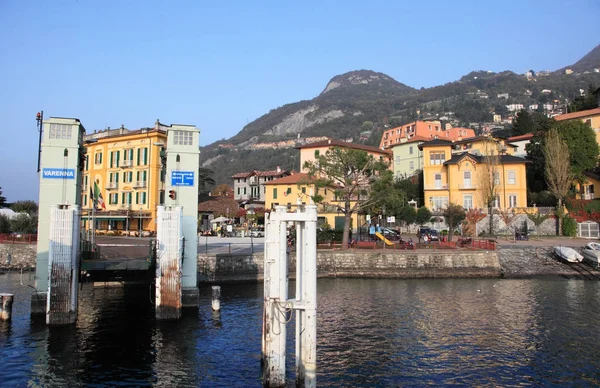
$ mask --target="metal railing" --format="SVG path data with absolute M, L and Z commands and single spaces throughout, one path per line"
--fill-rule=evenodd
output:
M 125 168 L 132 167 L 133 165 L 133 160 L 123 160 L 120 166 L 121 168 Z
M 37 242 L 37 234 L 32 234 L 12 233 L 0 233 L 0 243 L 33 243 Z
M 107 182 L 106 187 L 107 190 L 116 189 L 118 189 L 118 182 Z
M 134 187 L 139 188 L 145 188 L 147 185 L 147 181 L 137 181 L 134 186 Z
M 437 185 L 433 184 L 435 185 L 427 185 L 425 186 L 425 190 L 446 190 L 448 189 L 448 185 L 446 184 L 441 184 Z

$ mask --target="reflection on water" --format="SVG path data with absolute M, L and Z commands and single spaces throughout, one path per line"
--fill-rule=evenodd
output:
M 600 351 L 596 343 L 600 335 L 600 282 L 568 280 L 388 280 L 328 279 L 319 281 L 318 318 L 318 381 L 321 386 L 375 386 L 468 384 L 473 385 L 600 385 Z M 262 285 L 226 285 L 222 287 L 222 311 L 215 313 L 210 308 L 210 288 L 201 289 L 202 298 L 199 311 L 186 313 L 180 321 L 156 322 L 148 288 L 96 288 L 86 283 L 80 292 L 80 311 L 77 324 L 69 327 L 47 328 L 43 321 L 30 320 L 29 312 L 32 278 L 27 274 L 21 287 L 18 274 L 0 275 L 0 292 L 15 293 L 12 323 L 0 323 L 0 386 L 199 386 L 260 386 L 260 366 L 262 299 Z M 293 338 L 294 320 L 288 326 L 288 382 L 294 382 Z

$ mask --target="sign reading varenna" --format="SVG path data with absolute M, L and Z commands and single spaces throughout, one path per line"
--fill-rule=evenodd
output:
M 49 168 L 43 168 L 42 173 L 42 178 L 49 179 L 75 179 L 75 169 Z

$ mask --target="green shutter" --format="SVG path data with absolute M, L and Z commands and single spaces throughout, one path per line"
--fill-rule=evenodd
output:
M 141 171 L 137 171 L 136 174 L 136 181 L 139 182 L 140 172 Z
M 86 155 L 86 160 L 85 167 L 86 171 L 89 171 L 89 160 L 90 156 L 88 155 Z
M 147 171 L 144 170 L 142 176 L 143 174 L 143 182 L 147 182 Z
M 99 164 L 102 164 L 102 158 L 103 154 L 101 152 L 100 155 L 100 160 Z
M 139 201 L 139 192 L 136 192 L 136 204 L 137 204 L 141 203 Z
M 129 192 L 129 197 L 128 195 L 129 199 L 128 197 L 129 200 L 128 203 L 131 204 L 132 202 L 132 192 Z
M 140 148 L 138 148 L 137 151 L 137 164 L 139 167 L 140 163 Z
M 273 188 L 273 199 L 277 199 L 277 188 Z
M 116 151 L 116 167 L 119 167 L 120 157 L 120 151 Z
M 133 175 L 131 171 L 129 173 L 129 182 L 132 182 Z
M 119 181 L 119 173 L 115 173 L 115 182 L 118 183 Z
M 122 195 L 122 204 L 125 204 L 125 194 L 127 194 L 123 192 Z
M 147 150 L 149 149 L 145 148 L 144 149 L 143 155 L 144 157 L 144 165 L 147 165 Z
M 110 152 L 110 168 L 114 167 L 113 166 L 113 152 Z
M 146 192 L 142 192 L 142 204 L 146 204 Z

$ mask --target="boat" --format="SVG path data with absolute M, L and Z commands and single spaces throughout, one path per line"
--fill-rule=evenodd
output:
M 559 246 L 555 246 L 553 249 L 556 256 L 560 259 L 569 262 L 580 262 L 583 260 L 583 256 L 573 249 L 571 248 Z
M 592 242 L 590 242 L 586 245 L 587 249 L 588 249 L 600 251 L 600 243 Z
M 589 245 L 593 244 L 596 245 L 600 245 L 596 243 L 589 243 L 581 249 L 581 253 L 583 257 L 583 261 L 589 264 L 593 267 L 597 269 L 599 268 L 600 258 L 600 249 L 596 249 L 592 246 Z

